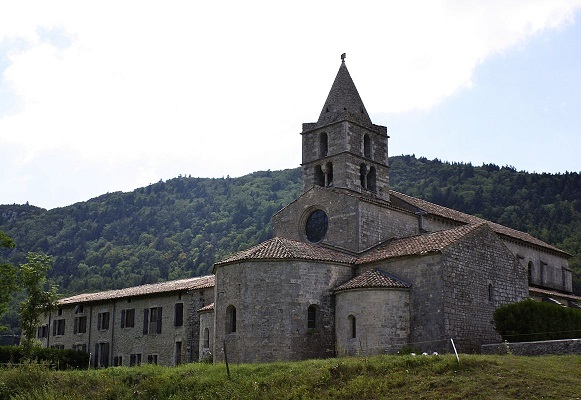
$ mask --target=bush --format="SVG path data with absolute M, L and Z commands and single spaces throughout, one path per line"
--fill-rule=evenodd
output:
M 581 337 L 581 310 L 572 308 L 568 308 L 553 304 L 528 299 L 517 303 L 504 305 L 495 310 L 494 317 L 494 322 L 495 328 L 505 341 L 514 342 L 567 339 L 576 338 Z
M 79 369 L 88 367 L 89 359 L 89 354 L 85 352 L 70 350 L 61 350 L 49 348 L 34 348 L 31 359 L 39 363 L 45 363 L 56 369 Z M 19 364 L 26 360 L 22 346 L 0 346 L 0 364 Z

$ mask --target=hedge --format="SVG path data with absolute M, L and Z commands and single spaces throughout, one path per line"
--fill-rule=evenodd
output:
M 85 352 L 70 350 L 61 350 L 50 348 L 35 348 L 30 359 L 42 363 L 47 363 L 56 369 L 81 369 L 88 368 L 89 360 L 89 354 Z M 18 364 L 22 362 L 26 359 L 22 346 L 0 346 L 0 365 Z
M 515 342 L 549 340 L 581 338 L 581 309 L 563 307 L 555 304 L 528 299 L 523 301 L 501 306 L 494 311 L 494 322 L 495 328 L 505 341 Z

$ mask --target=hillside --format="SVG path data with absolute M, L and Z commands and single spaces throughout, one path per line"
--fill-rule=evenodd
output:
M 298 169 L 258 172 L 241 177 L 219 179 L 180 177 L 160 182 L 126 193 L 109 193 L 88 201 L 48 211 L 31 205 L 0 205 L 0 228 L 17 242 L 17 251 L 4 255 L 14 263 L 22 262 L 27 251 L 44 252 L 54 257 L 52 277 L 60 287 L 61 293 L 66 294 L 122 287 L 209 273 L 214 262 L 229 254 L 267 239 L 271 234 L 270 217 L 299 194 L 301 177 Z M 576 293 L 581 293 L 581 176 L 577 173 L 543 174 L 520 172 L 511 167 L 500 167 L 492 164 L 476 167 L 469 164 L 449 163 L 412 156 L 398 156 L 390 159 L 391 186 L 395 190 L 482 217 L 530 233 L 575 255 L 569 263 L 575 272 L 574 285 Z

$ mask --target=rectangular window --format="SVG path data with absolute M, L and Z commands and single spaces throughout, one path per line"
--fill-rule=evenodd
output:
M 51 345 L 51 348 L 59 350 L 64 350 L 64 345 L 60 344 L 56 344 L 58 345 Z
M 130 328 L 134 327 L 135 323 L 135 309 L 125 309 L 121 311 L 121 328 Z
M 98 314 L 98 325 L 97 329 L 100 330 L 108 330 L 109 328 L 110 313 L 108 312 L 102 312 Z
M 130 354 L 130 358 L 129 365 L 132 366 L 137 366 L 141 365 L 141 354 L 137 353 L 138 354 Z
M 113 359 L 113 366 L 122 366 L 123 364 L 123 357 L 121 356 L 115 356 Z
M 150 334 L 161 333 L 162 329 L 162 307 L 153 307 L 148 309 L 144 309 L 143 334 Z
M 38 331 L 37 338 L 41 339 L 42 338 L 46 338 L 48 335 L 48 325 L 44 324 L 38 328 Z
M 109 366 L 109 342 L 102 342 L 95 345 L 95 367 L 99 368 L 100 366 L 105 368 Z
M 157 364 L 158 360 L 158 355 L 156 354 L 151 354 L 149 355 L 148 356 L 148 361 L 146 361 L 150 364 Z
M 63 319 L 53 320 L 53 327 L 52 331 L 53 336 L 57 336 L 64 335 L 65 331 L 65 320 Z
M 75 313 L 76 314 L 80 314 L 84 313 L 84 308 L 83 304 L 78 304 L 75 308 L 74 314 Z
M 182 342 L 180 341 L 176 341 L 175 346 L 175 365 L 177 365 L 181 364 L 182 360 Z
M 177 303 L 175 304 L 174 321 L 174 325 L 177 326 L 183 326 L 183 314 L 184 304 L 182 303 Z
M 81 344 L 77 344 L 73 345 L 72 349 L 76 351 L 88 352 L 87 351 L 87 344 L 83 344 L 85 343 Z
M 57 316 L 61 316 L 63 311 L 62 308 L 59 307 L 57 310 Z
M 74 320 L 74 334 L 77 334 L 86 333 L 87 325 L 87 319 L 86 315 L 81 317 L 76 317 Z

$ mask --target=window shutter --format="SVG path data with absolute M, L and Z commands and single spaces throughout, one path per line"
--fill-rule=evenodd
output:
M 125 326 L 126 310 L 122 310 L 121 313 L 121 328 L 124 328 Z
M 143 330 L 143 334 L 148 334 L 149 315 L 149 309 L 145 308 L 147 309 L 144 309 L 144 313 Z
M 56 336 L 56 321 L 57 320 L 53 321 L 53 327 L 52 332 L 53 336 Z
M 177 326 L 182 326 L 183 324 L 183 303 L 177 303 L 175 304 L 175 308 L 174 325 Z
M 160 334 L 162 330 L 162 307 L 158 307 L 157 328 L 157 333 Z
M 79 320 L 80 319 L 76 318 L 74 320 L 74 326 L 73 330 L 74 334 L 78 333 L 78 330 Z
M 102 319 L 103 315 L 104 314 L 100 313 L 98 315 L 98 325 L 97 329 L 100 330 L 101 330 L 102 326 Z

